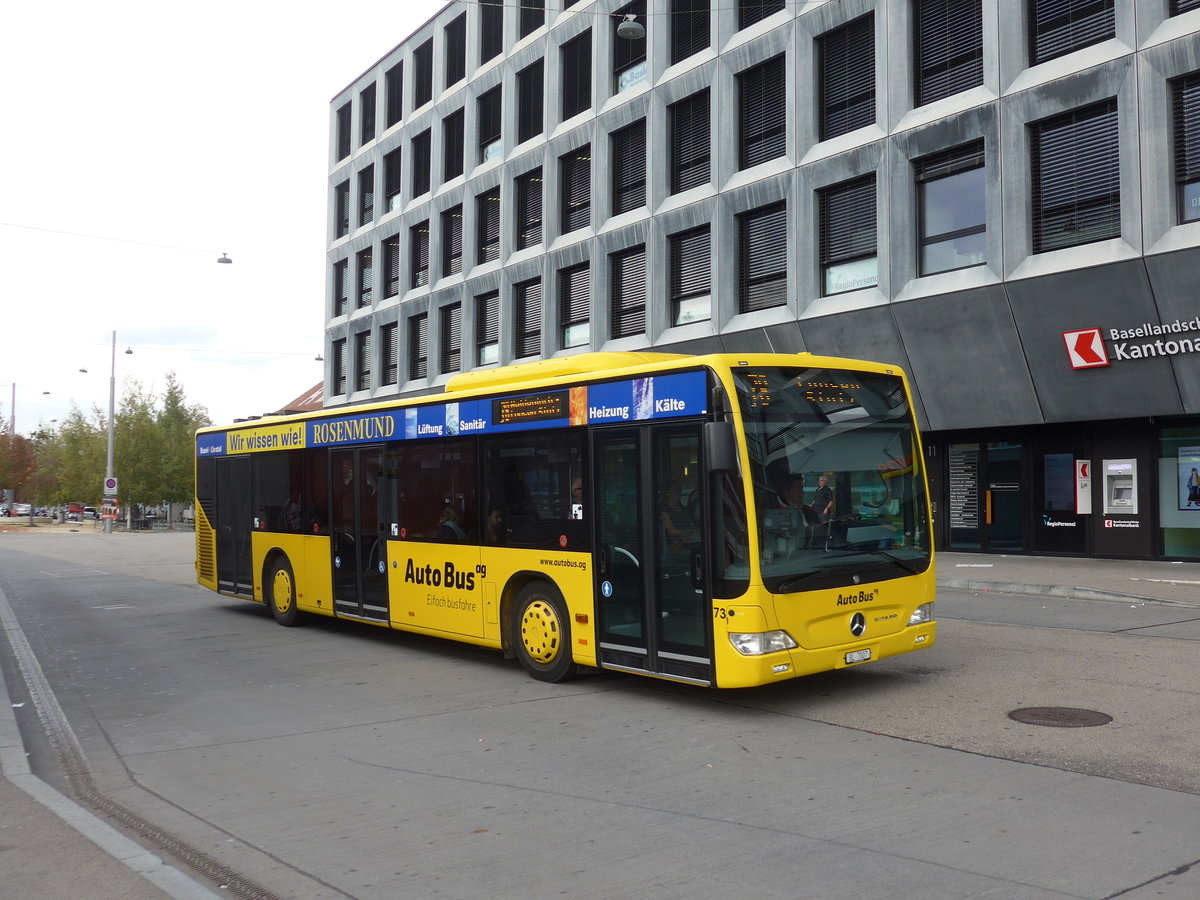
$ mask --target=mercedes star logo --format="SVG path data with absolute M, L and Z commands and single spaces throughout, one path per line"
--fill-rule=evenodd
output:
M 859 637 L 865 632 L 866 624 L 865 616 L 861 613 L 855 613 L 851 620 L 850 629 L 854 637 Z

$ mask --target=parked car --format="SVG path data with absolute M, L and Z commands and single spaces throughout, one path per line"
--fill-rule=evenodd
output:
M 74 503 L 70 503 L 67 508 L 65 517 L 67 522 L 82 522 L 85 515 L 85 507 L 80 504 Z
M 84 509 L 84 514 L 85 518 L 95 519 L 99 518 L 99 513 L 96 507 L 86 506 Z
M 27 503 L 15 503 L 13 506 L 13 516 L 30 516 L 32 509 L 31 504 Z

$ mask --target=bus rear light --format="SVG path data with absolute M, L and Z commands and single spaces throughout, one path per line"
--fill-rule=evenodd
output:
M 908 624 L 910 626 L 922 624 L 934 621 L 933 610 L 933 602 L 919 605 L 910 617 Z
M 751 656 L 792 649 L 798 646 L 794 639 L 786 631 L 779 630 L 759 633 L 729 633 L 729 638 L 732 644 L 741 654 Z

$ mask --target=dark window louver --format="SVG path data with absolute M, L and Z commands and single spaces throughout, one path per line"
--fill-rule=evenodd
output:
M 919 0 L 914 11 L 914 43 L 915 51 L 914 70 L 916 78 L 914 97 L 917 107 L 983 84 L 982 0 Z
M 590 144 L 562 156 L 560 162 L 561 179 L 560 194 L 562 203 L 561 218 L 561 229 L 564 234 L 590 225 L 590 205 L 591 183 L 590 175 L 591 161 Z
M 464 170 L 464 142 L 465 138 L 463 109 L 459 109 L 445 118 L 443 122 L 443 180 L 448 181 L 462 174 Z
M 515 355 L 518 358 L 540 355 L 540 346 L 542 297 L 542 287 L 540 279 L 534 279 L 514 285 L 514 309 Z
M 360 145 L 368 143 L 376 137 L 376 85 L 373 83 L 359 93 L 360 109 Z
M 499 291 L 492 291 L 476 297 L 476 343 L 478 350 L 478 364 L 484 364 L 495 361 L 494 349 L 499 342 Z
M 442 308 L 440 312 L 440 341 L 441 345 L 440 362 L 440 368 L 441 374 L 460 371 L 461 367 L 461 304 L 456 303 Z
M 410 248 L 411 286 L 415 288 L 429 284 L 430 247 L 429 236 L 429 222 L 427 220 L 413 226 L 410 230 Z
M 710 179 L 710 92 L 706 89 L 669 107 L 671 134 L 671 152 L 673 156 L 671 171 L 671 192 L 676 193 L 708 183 Z
M 398 328 L 396 323 L 392 322 L 380 327 L 380 381 L 382 385 L 393 385 L 397 383 L 398 377 Z
M 356 293 L 357 308 L 370 306 L 373 296 L 373 251 L 371 247 L 358 252 L 356 256 L 357 280 Z
M 518 108 L 518 142 L 522 142 L 542 133 L 544 129 L 543 94 L 543 60 L 539 60 L 517 73 Z
M 984 165 L 985 159 L 983 142 L 979 141 L 968 145 L 951 148 L 921 158 L 913 163 L 918 183 L 942 178 Z
M 480 0 L 480 62 L 484 63 L 500 54 L 503 48 L 503 0 Z
M 671 63 L 676 63 L 710 46 L 710 0 L 672 0 L 671 31 Z
M 433 92 L 433 42 L 432 37 L 414 50 L 413 56 L 414 78 L 414 107 L 418 108 L 432 100 Z
M 428 371 L 427 357 L 428 337 L 428 323 L 427 314 L 422 313 L 409 318 L 408 333 L 408 379 L 417 379 L 427 377 Z
M 545 20 L 545 0 L 520 0 L 519 6 L 520 10 L 519 25 L 521 38 L 525 37 L 544 24 Z
M 643 119 L 612 134 L 612 203 L 614 215 L 643 206 L 646 201 L 646 131 L 645 120 Z
M 431 132 L 429 128 L 412 138 L 410 157 L 412 164 L 412 181 L 414 198 L 428 192 L 431 186 Z
M 335 237 L 341 237 L 349 234 L 350 224 L 350 182 L 347 180 L 335 186 Z
M 477 103 L 477 118 L 478 144 L 481 149 L 481 161 L 483 161 L 483 153 L 494 143 L 501 139 L 501 106 L 502 102 L 501 85 L 495 87 L 479 96 Z
M 1114 99 L 1032 125 L 1032 181 L 1033 251 L 1043 252 L 1120 236 L 1120 179 L 1117 105 Z
M 341 395 L 346 393 L 347 379 L 346 356 L 346 339 L 333 340 L 331 347 L 332 351 L 332 387 L 334 395 Z
M 590 273 L 588 264 L 585 263 L 559 272 L 560 323 L 565 333 L 574 326 L 582 325 L 590 320 Z
M 876 180 L 873 174 L 821 190 L 819 204 L 820 260 L 823 267 L 875 256 L 877 252 Z
M 522 249 L 542 243 L 542 170 L 539 168 L 518 177 L 516 181 L 516 249 Z
M 738 25 L 739 31 L 785 8 L 785 0 L 739 0 L 738 7 Z
M 383 239 L 383 259 L 384 297 L 392 297 L 398 295 L 400 282 L 400 234 L 394 234 Z
M 591 48 L 592 30 L 588 29 L 564 44 L 561 49 L 561 75 L 562 83 L 561 114 L 563 121 L 591 107 L 592 52 Z
M 355 333 L 355 391 L 364 391 L 370 389 L 371 365 L 371 335 L 369 331 Z
M 1115 37 L 1114 0 L 1029 0 L 1029 46 L 1030 66 L 1068 54 L 1078 49 Z
M 818 37 L 819 53 L 821 109 L 820 122 L 820 139 L 825 140 L 875 123 L 875 86 L 874 15 L 868 15 Z
M 363 168 L 358 174 L 358 185 L 359 207 L 358 226 L 368 225 L 374 219 L 374 165 Z
M 611 326 L 613 338 L 621 338 L 644 333 L 646 320 L 646 255 L 644 245 L 611 256 L 611 293 L 612 313 Z
M 403 171 L 402 166 L 402 157 L 400 148 L 396 148 L 383 157 L 384 169 L 384 186 L 386 211 L 391 211 L 399 207 L 401 199 Z
M 783 155 L 786 151 L 786 100 L 785 65 L 783 56 L 779 56 L 738 74 L 739 104 L 739 168 L 744 169 Z
M 1175 162 L 1175 177 L 1177 185 L 1178 222 L 1190 222 L 1200 218 L 1200 192 L 1192 185 L 1200 185 L 1200 73 L 1193 73 L 1172 83 Z
M 1200 0 L 1170 0 L 1169 7 L 1169 15 L 1174 16 L 1190 11 L 1200 9 Z
M 398 63 L 385 73 L 385 81 L 386 129 L 402 121 L 403 115 L 403 63 Z
M 780 306 L 786 303 L 787 281 L 787 228 L 786 205 L 781 202 L 739 215 L 739 253 L 738 260 L 739 282 L 739 312 L 743 313 Z
M 348 311 L 348 260 L 343 259 L 334 263 L 332 272 L 333 278 L 333 316 L 345 315 Z
M 350 155 L 352 138 L 351 123 L 352 107 L 350 103 L 346 103 L 336 111 L 336 158 L 340 160 Z
M 499 259 L 500 239 L 500 197 L 499 188 L 497 187 L 476 197 L 477 233 L 477 264 Z
M 442 236 L 442 277 L 462 272 L 463 237 L 462 218 L 462 205 L 457 205 L 441 212 Z
M 676 324 L 710 318 L 710 314 L 696 314 L 692 308 L 702 301 L 708 301 L 711 295 L 711 250 L 710 227 L 705 226 L 670 236 L 669 241 L 670 262 L 669 283 L 669 292 L 672 308 L 672 323 Z
M 464 13 L 455 19 L 446 26 L 444 31 L 445 47 L 445 85 L 448 87 L 463 79 L 466 72 L 466 14 Z

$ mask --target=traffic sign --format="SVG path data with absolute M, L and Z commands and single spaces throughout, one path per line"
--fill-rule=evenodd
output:
M 105 496 L 115 496 L 118 492 L 118 479 L 115 477 L 105 477 L 103 487 Z

